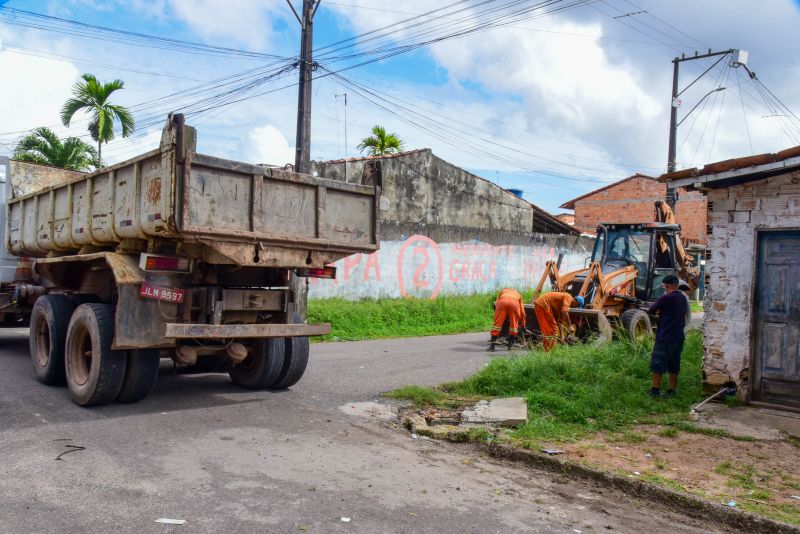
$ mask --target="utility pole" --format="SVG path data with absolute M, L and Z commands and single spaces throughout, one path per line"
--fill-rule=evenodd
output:
M 296 145 L 295 172 L 310 174 L 310 144 L 311 122 L 312 78 L 312 73 L 314 69 L 313 58 L 313 19 L 321 0 L 303 0 L 302 11 L 302 17 L 298 14 L 290 0 L 286 0 L 301 26 L 301 48 L 299 65 L 299 78 Z
M 673 59 L 673 76 L 670 121 L 667 172 L 674 172 L 676 168 L 676 142 L 678 121 L 677 120 L 677 109 L 681 104 L 680 95 L 695 83 L 713 68 L 729 54 L 734 54 L 734 67 L 747 62 L 747 52 L 742 50 L 730 49 L 723 51 L 713 52 L 709 49 L 707 53 L 701 54 L 697 52 L 692 56 L 683 55 Z M 679 66 L 681 62 L 709 58 L 721 55 L 719 59 L 683 89 L 679 91 Z M 677 191 L 673 188 L 667 188 L 667 202 L 673 209 L 677 198 Z
M 345 182 L 348 182 L 348 161 L 347 156 L 348 152 L 347 125 L 347 92 L 339 94 L 335 94 L 335 98 L 342 96 L 344 99 L 344 152 Z

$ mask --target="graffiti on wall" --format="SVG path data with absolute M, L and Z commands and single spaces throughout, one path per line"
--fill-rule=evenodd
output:
M 414 235 L 402 241 L 382 241 L 380 250 L 371 254 L 356 254 L 336 262 L 337 276 L 335 280 L 309 279 L 309 299 L 337 297 L 353 300 L 365 298 L 397 298 L 404 297 L 435 298 L 440 295 L 462 295 L 495 291 L 505 287 L 524 289 L 533 287 L 538 283 L 547 261 L 556 259 L 563 252 L 562 269 L 567 271 L 583 267 L 588 253 L 561 249 L 545 244 L 523 245 L 496 245 L 475 241 L 452 243 L 437 243 L 426 236 Z

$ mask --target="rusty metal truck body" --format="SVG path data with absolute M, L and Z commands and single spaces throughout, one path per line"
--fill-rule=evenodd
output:
M 158 352 L 191 369 L 213 359 L 215 368 L 229 371 L 234 382 L 248 388 L 286 387 L 300 379 L 308 356 L 308 336 L 328 333 L 330 324 L 311 325 L 303 323 L 305 276 L 333 276 L 331 263 L 350 254 L 376 251 L 379 241 L 377 207 L 381 188 L 328 180 L 274 168 L 223 159 L 196 153 L 196 132 L 178 115 L 169 118 L 159 148 L 124 162 L 88 174 L 51 170 L 11 161 L 10 182 L 16 188 L 7 205 L 6 247 L 15 257 L 33 257 L 29 280 L 17 279 L 3 291 L 0 313 L 30 314 L 32 359 L 40 381 L 57 382 L 64 376 L 78 404 L 98 404 L 115 400 L 113 394 L 79 391 L 107 369 L 95 369 L 103 358 L 128 368 L 128 375 L 149 375 Z M 128 403 L 153 384 L 127 384 L 136 378 L 123 379 L 116 400 Z M 103 321 L 113 321 L 113 332 L 100 335 L 96 332 Z M 99 385 L 93 389 L 117 389 L 116 383 Z M 111 337 L 100 347 L 103 335 Z

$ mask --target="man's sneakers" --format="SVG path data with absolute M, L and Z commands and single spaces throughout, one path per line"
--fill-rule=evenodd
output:
M 661 391 L 657 388 L 651 387 L 648 396 L 655 398 L 662 398 Z M 675 398 L 676 394 L 676 391 L 672 389 L 668 389 L 662 397 L 670 399 Z

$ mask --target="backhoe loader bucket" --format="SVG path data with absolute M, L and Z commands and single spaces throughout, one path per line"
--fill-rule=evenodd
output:
M 583 342 L 594 341 L 595 344 L 603 344 L 612 340 L 613 331 L 610 322 L 602 310 L 571 308 L 569 313 L 572 324 L 576 326 L 576 337 Z

